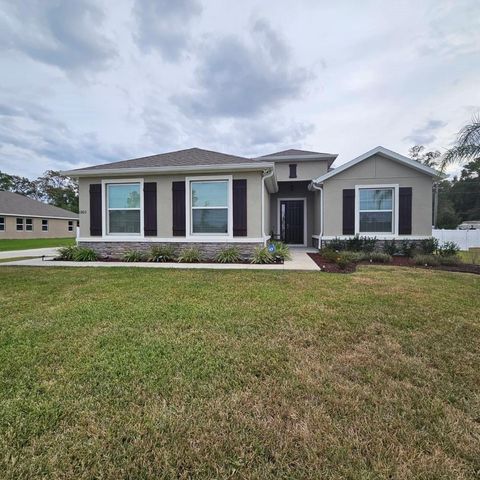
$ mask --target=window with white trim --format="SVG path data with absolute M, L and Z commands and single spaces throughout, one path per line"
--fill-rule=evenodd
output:
M 33 220 L 30 218 L 26 218 L 25 221 L 25 230 L 28 231 L 33 231 Z
M 22 218 L 16 218 L 16 230 L 19 231 L 23 231 L 24 229 L 24 219 Z
M 42 231 L 47 232 L 48 230 L 48 219 L 42 219 Z
M 73 221 L 68 221 L 68 231 L 71 232 L 73 231 L 73 226 L 74 228 Z
M 215 235 L 228 234 L 229 202 L 229 182 L 226 178 L 225 180 L 191 180 L 190 185 L 191 224 L 190 226 L 192 235 Z
M 359 233 L 394 233 L 394 188 L 361 188 L 359 191 Z
M 106 185 L 107 230 L 107 233 L 111 235 L 119 234 L 124 235 L 137 235 L 141 233 L 141 192 L 140 183 L 112 183 Z
M 0 231 L 5 231 L 5 217 L 0 217 Z

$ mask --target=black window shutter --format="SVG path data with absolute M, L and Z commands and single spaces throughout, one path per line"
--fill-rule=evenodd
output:
M 410 235 L 412 232 L 412 187 L 399 187 L 399 234 L 404 235 Z
M 297 178 L 297 164 L 290 164 L 289 167 L 289 178 Z
M 343 192 L 343 235 L 353 235 L 355 232 L 355 189 L 344 189 Z
M 90 197 L 90 236 L 102 236 L 102 191 L 101 184 L 90 184 L 90 191 L 89 189 Z
M 149 182 L 144 184 L 144 236 L 157 236 L 157 182 Z
M 247 179 L 233 179 L 233 236 L 247 236 Z
M 172 182 L 172 201 L 173 223 L 172 221 L 173 229 L 173 236 L 186 236 L 186 213 L 185 190 L 185 181 L 180 181 L 178 182 Z

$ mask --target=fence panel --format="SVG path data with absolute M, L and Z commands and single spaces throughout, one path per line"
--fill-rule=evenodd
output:
M 431 235 L 438 239 L 440 243 L 451 241 L 455 242 L 460 246 L 461 250 L 467 250 L 474 247 L 480 248 L 480 230 L 455 230 L 433 229 Z

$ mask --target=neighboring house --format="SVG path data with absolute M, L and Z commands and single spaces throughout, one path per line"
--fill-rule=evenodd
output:
M 174 243 L 180 246 L 193 245 L 210 254 L 227 244 L 236 244 L 244 254 L 250 253 L 255 246 L 262 245 L 272 236 L 292 245 L 316 246 L 335 237 L 349 237 L 354 235 L 375 236 L 379 239 L 421 239 L 431 236 L 432 183 L 440 175 L 435 170 L 382 147 L 378 147 L 335 169 L 330 167 L 338 155 L 298 150 L 288 150 L 252 159 L 195 148 L 68 171 L 62 173 L 79 179 L 80 225 L 79 244 L 92 247 L 104 254 L 117 254 L 129 249 L 146 249 L 156 243 Z
M 0 191 L 0 239 L 50 238 L 69 237 L 74 237 L 76 234 L 76 228 L 78 224 L 78 214 L 14 193 L 6 191 Z

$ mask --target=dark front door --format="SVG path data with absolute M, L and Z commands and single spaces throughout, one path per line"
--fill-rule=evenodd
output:
M 281 240 L 288 244 L 304 245 L 304 200 L 281 200 L 280 205 L 280 220 Z

